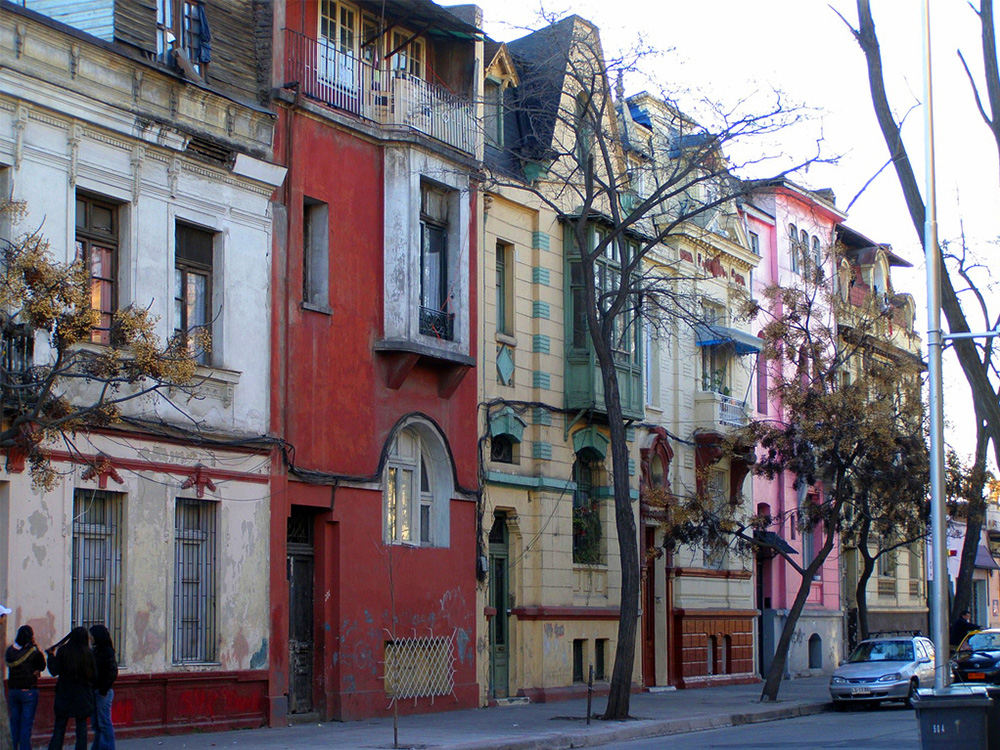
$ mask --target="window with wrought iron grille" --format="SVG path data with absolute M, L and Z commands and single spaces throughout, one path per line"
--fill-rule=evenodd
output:
M 217 661 L 217 616 L 216 607 L 217 585 L 217 563 L 216 548 L 217 504 L 210 501 L 177 498 L 175 513 L 175 549 L 173 617 L 173 663 L 213 663 Z
M 72 533 L 72 546 L 71 617 L 73 626 L 89 627 L 101 623 L 109 629 L 121 660 L 123 656 L 123 564 L 122 555 L 124 531 L 123 522 L 125 502 L 125 495 L 100 490 L 78 489 L 74 492 Z
M 573 466 L 573 478 L 576 486 L 573 495 L 572 524 L 572 558 L 574 564 L 604 564 L 603 539 L 604 534 L 601 503 L 597 496 L 599 483 L 600 459 L 587 448 L 578 453 Z
M 448 249 L 449 237 L 448 215 L 451 192 L 422 182 L 420 223 L 421 233 L 420 257 L 421 263 L 419 333 L 449 341 L 453 340 L 455 316 L 452 307 L 449 265 L 450 261 Z

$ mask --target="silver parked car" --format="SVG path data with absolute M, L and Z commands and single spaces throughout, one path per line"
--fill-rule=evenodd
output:
M 841 708 L 850 703 L 862 702 L 874 705 L 883 700 L 900 700 L 909 705 L 918 687 L 934 684 L 934 647 L 930 640 L 921 636 L 873 637 L 861 642 L 847 660 L 834 671 L 829 688 L 835 706 Z

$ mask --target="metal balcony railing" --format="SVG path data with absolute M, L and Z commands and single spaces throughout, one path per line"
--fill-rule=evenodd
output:
M 334 108 L 346 111 L 382 125 L 411 128 L 439 141 L 469 153 L 474 153 L 476 131 L 475 110 L 472 102 L 400 69 L 389 68 L 387 60 L 379 68 L 351 53 L 342 51 L 333 43 L 324 39 L 316 39 L 286 29 L 287 68 L 286 80 L 297 83 L 300 93 Z
M 748 419 L 747 406 L 745 402 L 736 399 L 730 396 L 720 394 L 719 415 L 719 420 L 721 424 L 730 426 L 741 427 L 747 424 Z
M 427 307 L 420 307 L 419 328 L 421 334 L 434 336 L 440 339 L 450 341 L 454 339 L 454 324 L 455 314 Z

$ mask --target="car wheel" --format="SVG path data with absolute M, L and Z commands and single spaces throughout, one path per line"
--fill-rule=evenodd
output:
M 913 700 L 917 697 L 918 681 L 915 679 L 910 682 L 908 693 L 904 701 L 906 708 L 913 708 Z

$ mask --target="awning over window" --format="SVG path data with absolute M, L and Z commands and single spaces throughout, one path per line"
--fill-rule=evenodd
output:
M 745 331 L 729 327 L 699 323 L 695 323 L 696 342 L 697 346 L 709 346 L 729 343 L 733 345 L 737 355 L 742 355 L 759 352 L 763 347 L 763 343 L 761 339 Z
M 754 531 L 754 538 L 760 546 L 759 551 L 769 558 L 777 555 L 779 551 L 788 554 L 796 554 L 797 550 L 794 548 L 776 532 L 768 530 L 761 530 L 759 529 Z
M 982 569 L 993 570 L 1000 570 L 1000 566 L 993 557 L 989 550 L 984 545 L 979 545 L 977 549 L 975 563 L 974 567 Z

